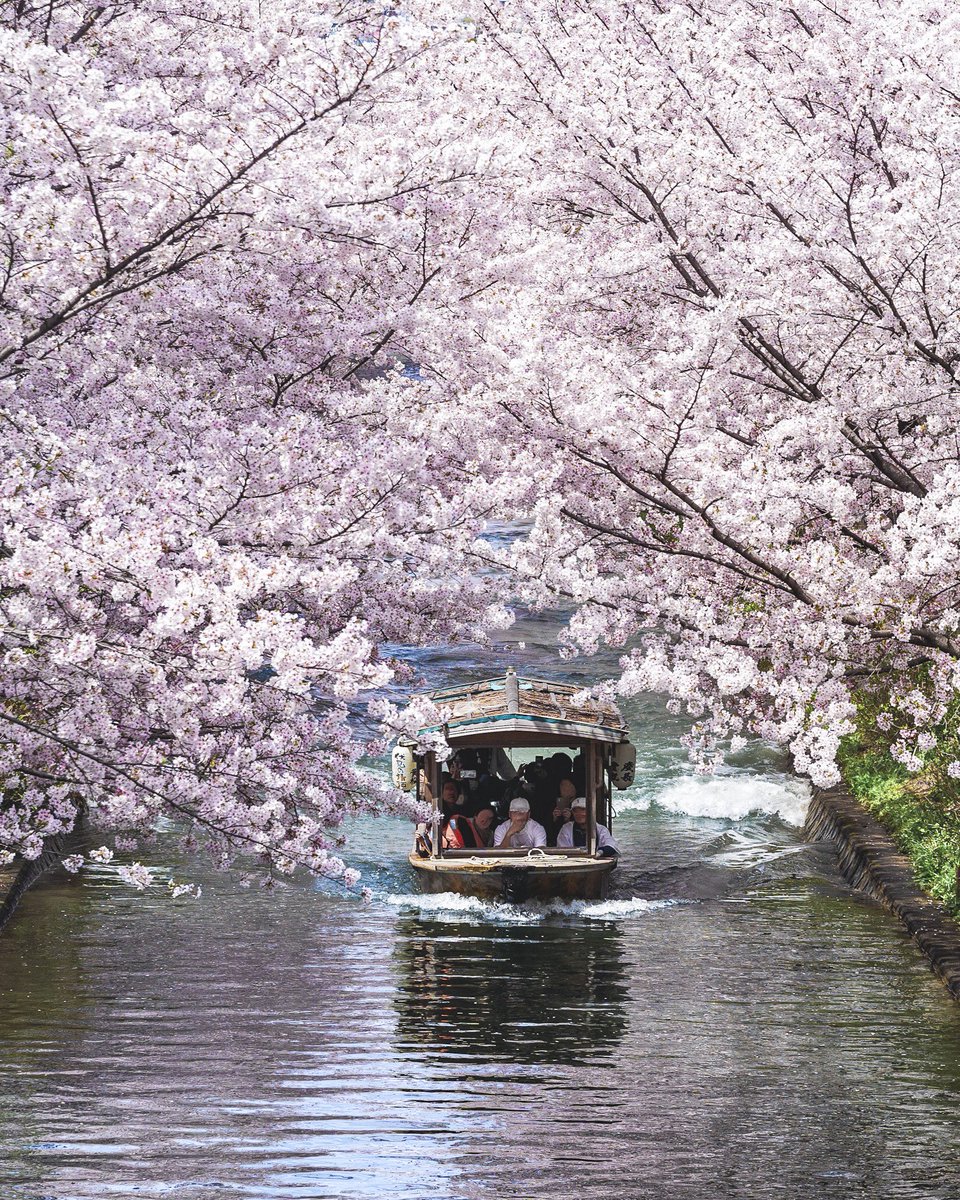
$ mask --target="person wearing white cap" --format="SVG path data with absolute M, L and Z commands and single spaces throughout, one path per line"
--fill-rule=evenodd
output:
M 562 827 L 558 835 L 557 842 L 558 848 L 587 847 L 587 800 L 583 797 L 576 797 L 571 804 L 571 820 Z M 606 827 L 598 823 L 596 827 L 597 851 L 604 857 L 619 855 L 619 846 Z
M 547 842 L 546 829 L 538 822 L 530 818 L 530 804 L 525 798 L 516 798 L 511 801 L 509 809 L 509 818 L 498 826 L 494 835 L 494 846 L 505 848 L 532 848 L 545 846 Z

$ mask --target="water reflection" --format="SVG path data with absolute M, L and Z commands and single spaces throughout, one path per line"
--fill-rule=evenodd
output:
M 398 1050 L 443 1058 L 455 1056 L 523 1063 L 574 1064 L 613 1052 L 626 1029 L 625 1005 L 627 998 L 621 930 L 613 926 L 590 929 L 579 926 L 546 925 L 511 927 L 457 924 L 413 918 L 399 920 L 393 956 L 399 977 L 396 995 Z

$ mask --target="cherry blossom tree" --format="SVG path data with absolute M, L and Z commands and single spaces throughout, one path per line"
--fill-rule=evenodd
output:
M 478 184 L 490 155 L 485 132 L 465 115 L 454 129 L 429 105 L 437 58 L 453 63 L 466 35 L 359 2 L 251 5 L 242 0 L 189 0 L 185 5 L 16 5 L 1 33 L 0 387 L 2 391 L 0 537 L 0 864 L 58 854 L 81 813 L 131 847 L 165 816 L 221 861 L 253 852 L 272 876 L 300 865 L 354 883 L 337 852 L 342 817 L 399 802 L 357 767 L 363 749 L 346 724 L 346 702 L 392 677 L 382 644 L 468 636 L 490 615 L 489 593 L 452 567 L 490 508 L 479 478 L 460 469 L 458 409 L 431 360 L 456 344 L 451 308 L 473 312 L 495 269 L 477 238 Z
M 467 637 L 502 618 L 495 575 L 469 575 L 468 561 L 509 565 L 526 602 L 573 604 L 569 651 L 624 645 L 620 690 L 662 689 L 692 713 L 705 763 L 714 738 L 751 732 L 789 744 L 800 768 L 826 783 L 860 688 L 877 691 L 898 759 L 912 768 L 937 741 L 957 685 L 960 476 L 955 425 L 958 106 L 954 16 L 932 0 L 885 0 L 828 7 L 817 0 L 606 0 L 489 4 L 467 13 L 442 2 L 381 9 L 357 2 L 252 6 L 240 0 L 191 0 L 173 10 L 141 4 L 14 6 L 0 32 L 3 215 L 0 230 L 0 436 L 6 469 L 0 487 L 0 854 L 38 863 L 85 810 L 101 828 L 140 837 L 165 815 L 224 862 L 243 850 L 259 853 L 269 875 L 297 865 L 343 877 L 337 829 L 345 813 L 397 802 L 362 774 L 344 705 L 391 675 L 383 644 Z M 534 522 L 506 557 L 475 537 L 489 516 Z
M 819 783 L 834 781 L 837 743 L 852 727 L 857 689 L 875 690 L 899 760 L 913 770 L 937 741 L 960 678 L 960 474 L 957 421 L 960 108 L 955 11 L 931 0 L 879 0 L 859 4 L 769 0 L 559 0 L 554 4 L 487 5 L 477 21 L 477 40 L 488 63 L 488 100 L 526 147 L 530 235 L 541 247 L 540 268 L 516 287 L 514 328 L 501 328 L 504 369 L 488 402 L 520 454 L 502 490 L 504 510 L 534 504 L 536 524 L 512 560 L 534 602 L 563 598 L 577 607 L 568 633 L 571 650 L 590 651 L 603 642 L 625 646 L 621 691 L 662 690 L 699 719 L 693 737 L 707 766 L 717 737 L 753 732 L 791 746 L 797 766 Z

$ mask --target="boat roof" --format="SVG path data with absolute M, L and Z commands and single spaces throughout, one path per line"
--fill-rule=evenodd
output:
M 586 741 L 618 743 L 627 739 L 628 731 L 625 721 L 613 702 L 584 698 L 584 687 L 518 676 L 511 669 L 506 675 L 431 692 L 426 697 L 445 712 L 447 719 L 442 728 L 447 741 L 453 744 L 517 746 L 522 745 L 561 744 Z

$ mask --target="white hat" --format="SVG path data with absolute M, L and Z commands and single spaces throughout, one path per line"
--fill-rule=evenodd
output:
M 571 804 L 571 810 L 579 808 L 587 809 L 587 802 L 585 797 L 576 797 Z
M 529 801 L 521 797 L 517 797 L 512 800 L 509 806 L 509 812 L 525 812 L 529 813 L 530 809 Z

